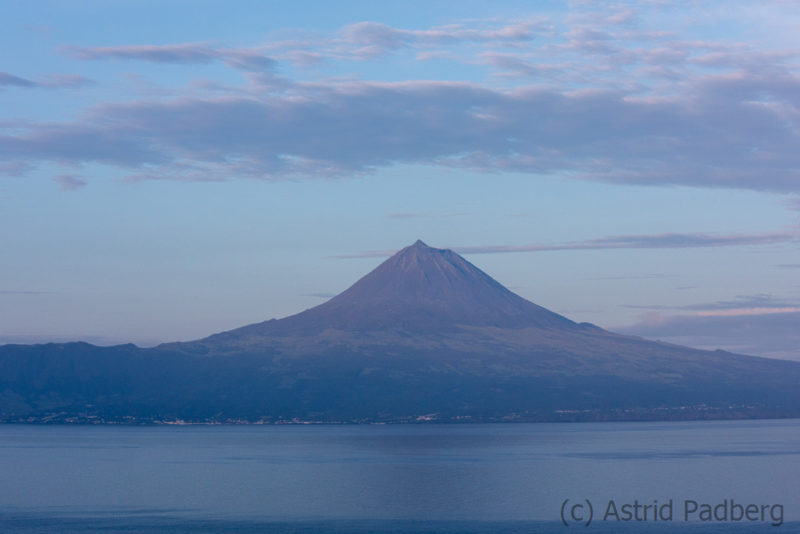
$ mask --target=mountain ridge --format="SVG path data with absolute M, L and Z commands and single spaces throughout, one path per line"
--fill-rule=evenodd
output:
M 800 417 L 800 363 L 689 348 L 617 334 L 586 323 L 579 324 L 516 295 L 456 253 L 417 242 L 393 255 L 337 296 L 324 303 L 289 317 L 256 323 L 189 342 L 164 344 L 147 350 L 133 346 L 97 347 L 86 343 L 0 346 L 0 422 L 157 422 L 181 420 L 199 422 L 461 422 Z

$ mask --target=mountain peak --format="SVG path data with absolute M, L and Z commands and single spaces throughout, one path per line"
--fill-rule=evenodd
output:
M 542 328 L 572 328 L 578 326 L 568 319 L 539 306 L 515 294 L 452 250 L 432 248 L 418 239 L 414 244 L 400 250 L 339 295 L 320 305 L 293 316 L 274 322 L 270 330 L 287 328 L 291 330 L 321 331 L 329 328 L 350 331 L 404 330 L 409 332 L 442 331 L 468 326 L 491 326 L 507 328 L 537 327 Z

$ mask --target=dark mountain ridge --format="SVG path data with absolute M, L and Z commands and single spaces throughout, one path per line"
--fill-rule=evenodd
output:
M 395 254 L 338 296 L 293 316 L 261 322 L 191 342 L 165 344 L 149 350 L 128 345 L 102 348 L 86 344 L 8 345 L 0 348 L 0 421 L 154 422 L 167 420 L 261 422 L 302 421 L 337 422 L 599 420 L 800 416 L 800 367 L 798 363 L 692 349 L 612 333 L 586 323 L 579 324 L 520 297 L 450 250 L 434 249 L 419 241 Z

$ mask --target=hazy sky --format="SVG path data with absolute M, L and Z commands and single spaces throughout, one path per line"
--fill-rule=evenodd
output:
M 800 359 L 800 3 L 793 1 L 484 2 L 50 1 L 10 1 L 0 4 L 0 342 L 82 339 L 104 344 L 128 341 L 144 345 L 186 339 L 301 311 L 346 288 L 392 252 L 421 238 L 431 246 L 451 248 L 522 296 L 578 321 L 686 344 Z

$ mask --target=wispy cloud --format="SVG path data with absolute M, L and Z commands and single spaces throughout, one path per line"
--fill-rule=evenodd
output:
M 752 295 L 740 295 L 731 300 L 689 304 L 678 306 L 670 306 L 658 304 L 650 305 L 624 305 L 623 307 L 635 309 L 658 310 L 668 310 L 686 312 L 692 312 L 688 315 L 700 317 L 758 315 L 784 313 L 791 313 L 800 311 L 800 300 L 781 298 L 761 293 Z M 657 322 L 661 320 L 660 316 L 656 316 Z
M 19 87 L 36 87 L 39 85 L 31 80 L 30 80 L 3 72 L 0 72 L 0 87 L 6 86 Z
M 784 203 L 787 208 L 794 211 L 800 211 L 800 197 L 796 196 L 792 196 L 784 200 Z
M 425 218 L 430 217 L 430 213 L 391 213 L 386 215 L 387 218 L 392 219 L 408 219 Z
M 592 277 L 586 279 L 588 280 L 631 280 L 654 279 L 660 279 L 668 277 L 668 275 L 661 273 L 650 273 L 652 274 L 634 275 L 606 276 L 602 277 Z
M 395 213 L 390 213 L 386 215 L 387 218 L 392 219 L 397 219 L 401 220 L 406 219 L 435 218 L 444 218 L 455 217 L 465 215 L 464 213 L 456 212 L 437 213 L 431 212 L 399 212 Z
M 746 314 L 692 315 L 650 315 L 639 323 L 630 326 L 613 328 L 623 333 L 706 349 L 723 349 L 733 352 L 777 358 L 800 360 L 800 311 L 796 310 Z
M 77 59 L 90 60 L 136 60 L 157 63 L 188 64 L 200 64 L 220 61 L 234 68 L 241 68 L 247 70 L 262 70 L 271 69 L 275 63 L 273 59 L 254 49 L 230 49 L 214 47 L 203 43 L 186 43 L 171 45 L 137 45 L 102 47 L 62 47 L 63 52 Z
M 737 234 L 733 235 L 689 234 L 671 233 L 667 234 L 611 236 L 582 241 L 548 244 L 461 246 L 450 247 L 456 252 L 462 254 L 491 254 L 583 250 L 636 249 L 706 248 L 711 247 L 746 246 L 755 246 L 797 242 L 800 241 L 800 233 Z M 337 258 L 361 258 L 390 256 L 397 251 L 378 250 L 335 256 Z
M 54 180 L 59 183 L 61 191 L 69 191 L 79 189 L 84 187 L 87 185 L 87 181 L 79 176 L 66 174 L 54 176 Z
M 414 47 L 440 45 L 452 45 L 465 42 L 505 44 L 532 41 L 538 31 L 546 27 L 541 18 L 510 24 L 499 28 L 477 29 L 458 24 L 436 27 L 424 30 L 412 30 L 396 28 L 377 22 L 366 21 L 349 25 L 342 29 L 341 34 L 343 42 L 357 47 L 355 51 L 357 55 L 369 58 L 385 54 L 406 47 Z
M 91 60 L 106 59 L 139 60 L 160 63 L 207 63 L 220 59 L 217 51 L 203 44 L 186 43 L 174 45 L 137 45 L 102 47 L 62 47 L 63 52 L 77 59 Z
M 50 75 L 46 75 L 43 80 L 39 82 L 40 87 L 59 88 L 82 87 L 93 85 L 96 83 L 89 78 L 80 75 L 70 74 L 52 74 Z
M 695 310 L 709 314 L 718 311 L 725 312 L 729 311 L 756 310 L 780 310 L 776 313 L 780 313 L 787 309 L 795 309 L 792 311 L 798 311 L 796 308 L 800 306 L 800 302 L 779 298 L 772 295 L 762 293 L 753 295 L 740 295 L 731 300 L 723 301 L 718 301 L 711 303 L 705 303 L 686 305 L 678 308 L 684 310 Z
M 501 245 L 454 247 L 457 252 L 465 254 L 481 254 L 572 250 L 621 249 L 698 248 L 773 244 L 800 241 L 800 234 L 794 233 L 784 233 L 717 235 L 695 233 L 691 234 L 679 233 L 667 233 L 669 234 L 611 236 L 582 241 L 553 244 L 538 244 L 513 246 Z
M 0 90 L 4 87 L 31 88 L 50 88 L 77 87 L 89 85 L 93 83 L 90 79 L 79 75 L 61 75 L 55 74 L 46 76 L 41 80 L 38 81 L 20 77 L 4 72 L 0 72 Z
M 678 306 L 653 305 L 631 306 L 625 307 L 649 310 L 636 324 L 612 329 L 624 333 L 702 348 L 714 349 L 719 348 L 741 353 L 800 360 L 800 300 L 765 294 L 738 295 L 732 299 Z

